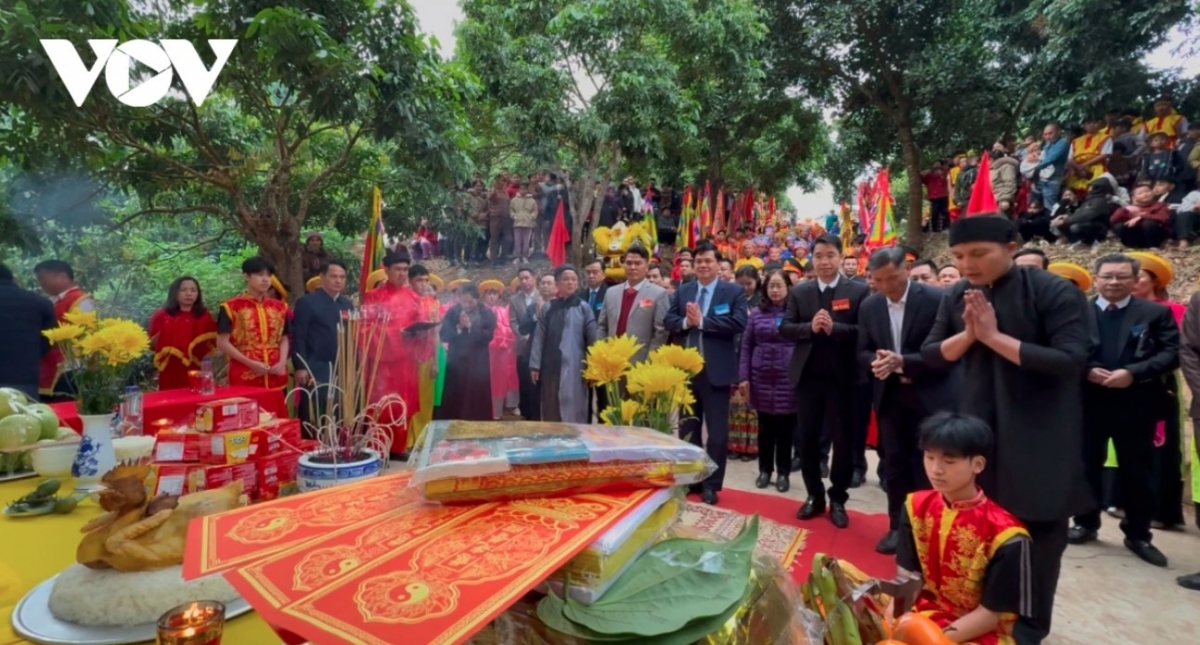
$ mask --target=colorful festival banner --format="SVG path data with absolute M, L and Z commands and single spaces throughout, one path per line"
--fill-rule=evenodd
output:
M 894 218 L 894 201 L 890 193 L 890 183 L 888 169 L 881 169 L 876 179 L 874 191 L 875 207 L 872 216 L 872 224 L 866 240 L 866 247 L 868 251 L 892 245 L 896 242 L 897 237 L 896 224 Z
M 386 250 L 384 244 L 385 231 L 382 216 L 382 198 L 380 189 L 376 186 L 373 190 L 371 218 L 365 238 L 360 277 L 359 291 L 360 297 L 366 293 L 368 289 L 367 278 L 371 272 L 381 268 Z
M 190 527 L 185 564 L 185 578 L 220 571 L 266 622 L 284 631 L 323 645 L 385 645 L 403 633 L 405 643 L 447 645 L 462 643 L 587 546 L 648 497 L 655 489 L 470 505 L 426 505 L 409 485 L 409 471 L 364 482 L 277 500 L 198 519 Z

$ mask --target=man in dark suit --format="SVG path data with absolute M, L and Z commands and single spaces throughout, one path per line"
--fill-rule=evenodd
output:
M 858 361 L 872 371 L 872 404 L 877 414 L 888 503 L 889 529 L 876 546 L 878 553 L 895 554 L 899 538 L 900 521 L 908 493 L 930 488 L 923 464 L 923 455 L 918 443 L 921 421 L 936 412 L 955 410 L 957 367 L 948 371 L 928 366 L 919 352 L 936 319 L 943 294 L 942 290 L 909 279 L 903 248 L 890 247 L 875 251 L 866 265 L 878 290 L 863 302 L 859 317 Z
M 584 264 L 584 285 L 580 288 L 578 295 L 581 300 L 587 303 L 592 310 L 594 317 L 599 320 L 602 312 L 608 287 L 604 267 L 604 261 L 600 258 L 593 258 Z M 594 401 L 592 396 L 588 396 L 588 420 L 599 417 L 599 413 L 607 407 L 606 390 L 602 387 L 593 387 Z
M 682 334 L 684 346 L 696 348 L 704 358 L 704 368 L 692 379 L 691 388 L 696 401 L 692 416 L 681 421 L 680 436 L 701 447 L 702 424 L 708 428 L 707 453 L 719 467 L 702 485 L 702 500 L 707 504 L 717 504 L 726 468 L 730 398 L 730 389 L 737 380 L 737 357 L 735 339 L 745 328 L 748 316 L 748 305 L 744 289 L 736 283 L 717 280 L 720 256 L 714 244 L 706 241 L 698 244 L 693 253 L 696 281 L 682 285 L 671 302 L 665 318 L 667 332 Z
M 837 528 L 845 528 L 850 523 L 845 507 L 854 470 L 855 387 L 862 372 L 857 363 L 857 330 L 859 307 L 870 291 L 867 286 L 846 279 L 839 274 L 842 258 L 841 241 L 827 233 L 815 239 L 812 249 L 812 260 L 816 279 L 797 284 L 788 296 L 785 315 L 780 327 L 781 335 L 797 340 L 789 369 L 789 379 L 798 390 L 798 414 L 801 436 L 801 472 L 809 497 L 796 516 L 806 521 L 826 511 L 825 487 L 821 478 L 819 453 L 821 432 L 825 423 L 830 423 L 833 450 L 829 496 L 831 521 Z
M 540 404 L 537 384 L 532 381 L 529 366 L 531 340 L 537 325 L 537 306 L 536 279 L 532 270 L 523 266 L 517 273 L 518 287 L 509 302 L 511 324 L 517 336 L 517 366 L 519 386 L 519 407 L 522 417 L 526 420 L 540 421 Z
M 36 293 L 22 288 L 15 283 L 12 271 L 5 264 L 0 264 L 0 328 L 4 329 L 5 340 L 0 345 L 0 387 L 14 388 L 23 392 L 32 400 L 38 400 L 39 363 L 51 350 L 48 339 L 41 333 L 58 325 L 51 301 Z
M 1154 506 L 1151 478 L 1156 421 L 1168 412 L 1169 399 L 1165 378 L 1179 366 L 1180 336 L 1170 309 L 1161 304 L 1131 296 L 1140 269 L 1138 261 L 1124 254 L 1111 254 L 1097 260 L 1094 271 L 1098 294 L 1088 309 L 1092 340 L 1085 391 L 1083 448 L 1084 472 L 1095 500 L 1101 499 L 1102 474 L 1110 438 L 1114 445 L 1118 463 L 1118 479 L 1124 499 L 1125 517 L 1120 527 L 1125 535 L 1124 545 L 1138 557 L 1154 566 L 1167 567 L 1167 559 L 1151 542 L 1151 523 Z M 1089 513 L 1075 517 L 1075 525 L 1068 531 L 1068 543 L 1083 544 L 1096 540 L 1101 518 L 1099 506 Z

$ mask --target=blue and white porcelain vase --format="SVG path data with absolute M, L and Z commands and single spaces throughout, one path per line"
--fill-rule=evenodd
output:
M 366 451 L 368 456 L 357 461 L 333 463 L 324 463 L 324 459 L 316 460 L 317 454 L 306 454 L 300 458 L 297 476 L 297 489 L 302 493 L 365 480 L 379 475 L 383 468 L 383 461 L 379 454 L 373 451 Z
M 97 489 L 102 476 L 115 467 L 116 462 L 111 430 L 112 414 L 80 415 L 83 427 L 79 449 L 71 470 L 77 490 L 90 491 Z

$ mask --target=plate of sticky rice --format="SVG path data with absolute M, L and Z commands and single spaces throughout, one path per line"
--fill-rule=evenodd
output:
M 26 594 L 12 611 L 13 628 L 20 637 L 45 645 L 123 645 L 156 640 L 156 620 L 164 613 L 177 606 L 199 600 L 213 600 L 226 604 L 226 620 L 247 613 L 251 608 L 220 574 L 184 582 L 179 565 L 143 572 L 122 572 L 111 569 L 95 570 L 73 563 L 59 574 L 43 582 Z

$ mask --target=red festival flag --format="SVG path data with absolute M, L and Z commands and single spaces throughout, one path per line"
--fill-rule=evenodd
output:
M 972 189 L 972 193 L 966 208 L 965 216 L 988 213 L 987 214 L 995 213 L 999 210 L 992 187 L 990 177 L 990 154 L 984 153 L 978 168 L 978 173 Z
M 366 234 L 364 246 L 360 276 L 359 292 L 361 297 L 369 289 L 368 280 L 370 273 L 381 267 L 385 253 L 384 240 L 385 233 L 382 218 L 382 200 L 380 188 L 375 187 L 373 191 L 371 220 Z
M 714 238 L 718 232 L 725 230 L 726 221 L 725 204 L 725 195 L 722 187 L 718 192 L 715 213 L 710 233 Z
M 563 202 L 560 196 L 558 203 L 550 237 L 548 241 L 546 252 L 553 266 L 558 266 L 566 262 L 566 246 L 569 240 L 569 234 L 566 228 Z

